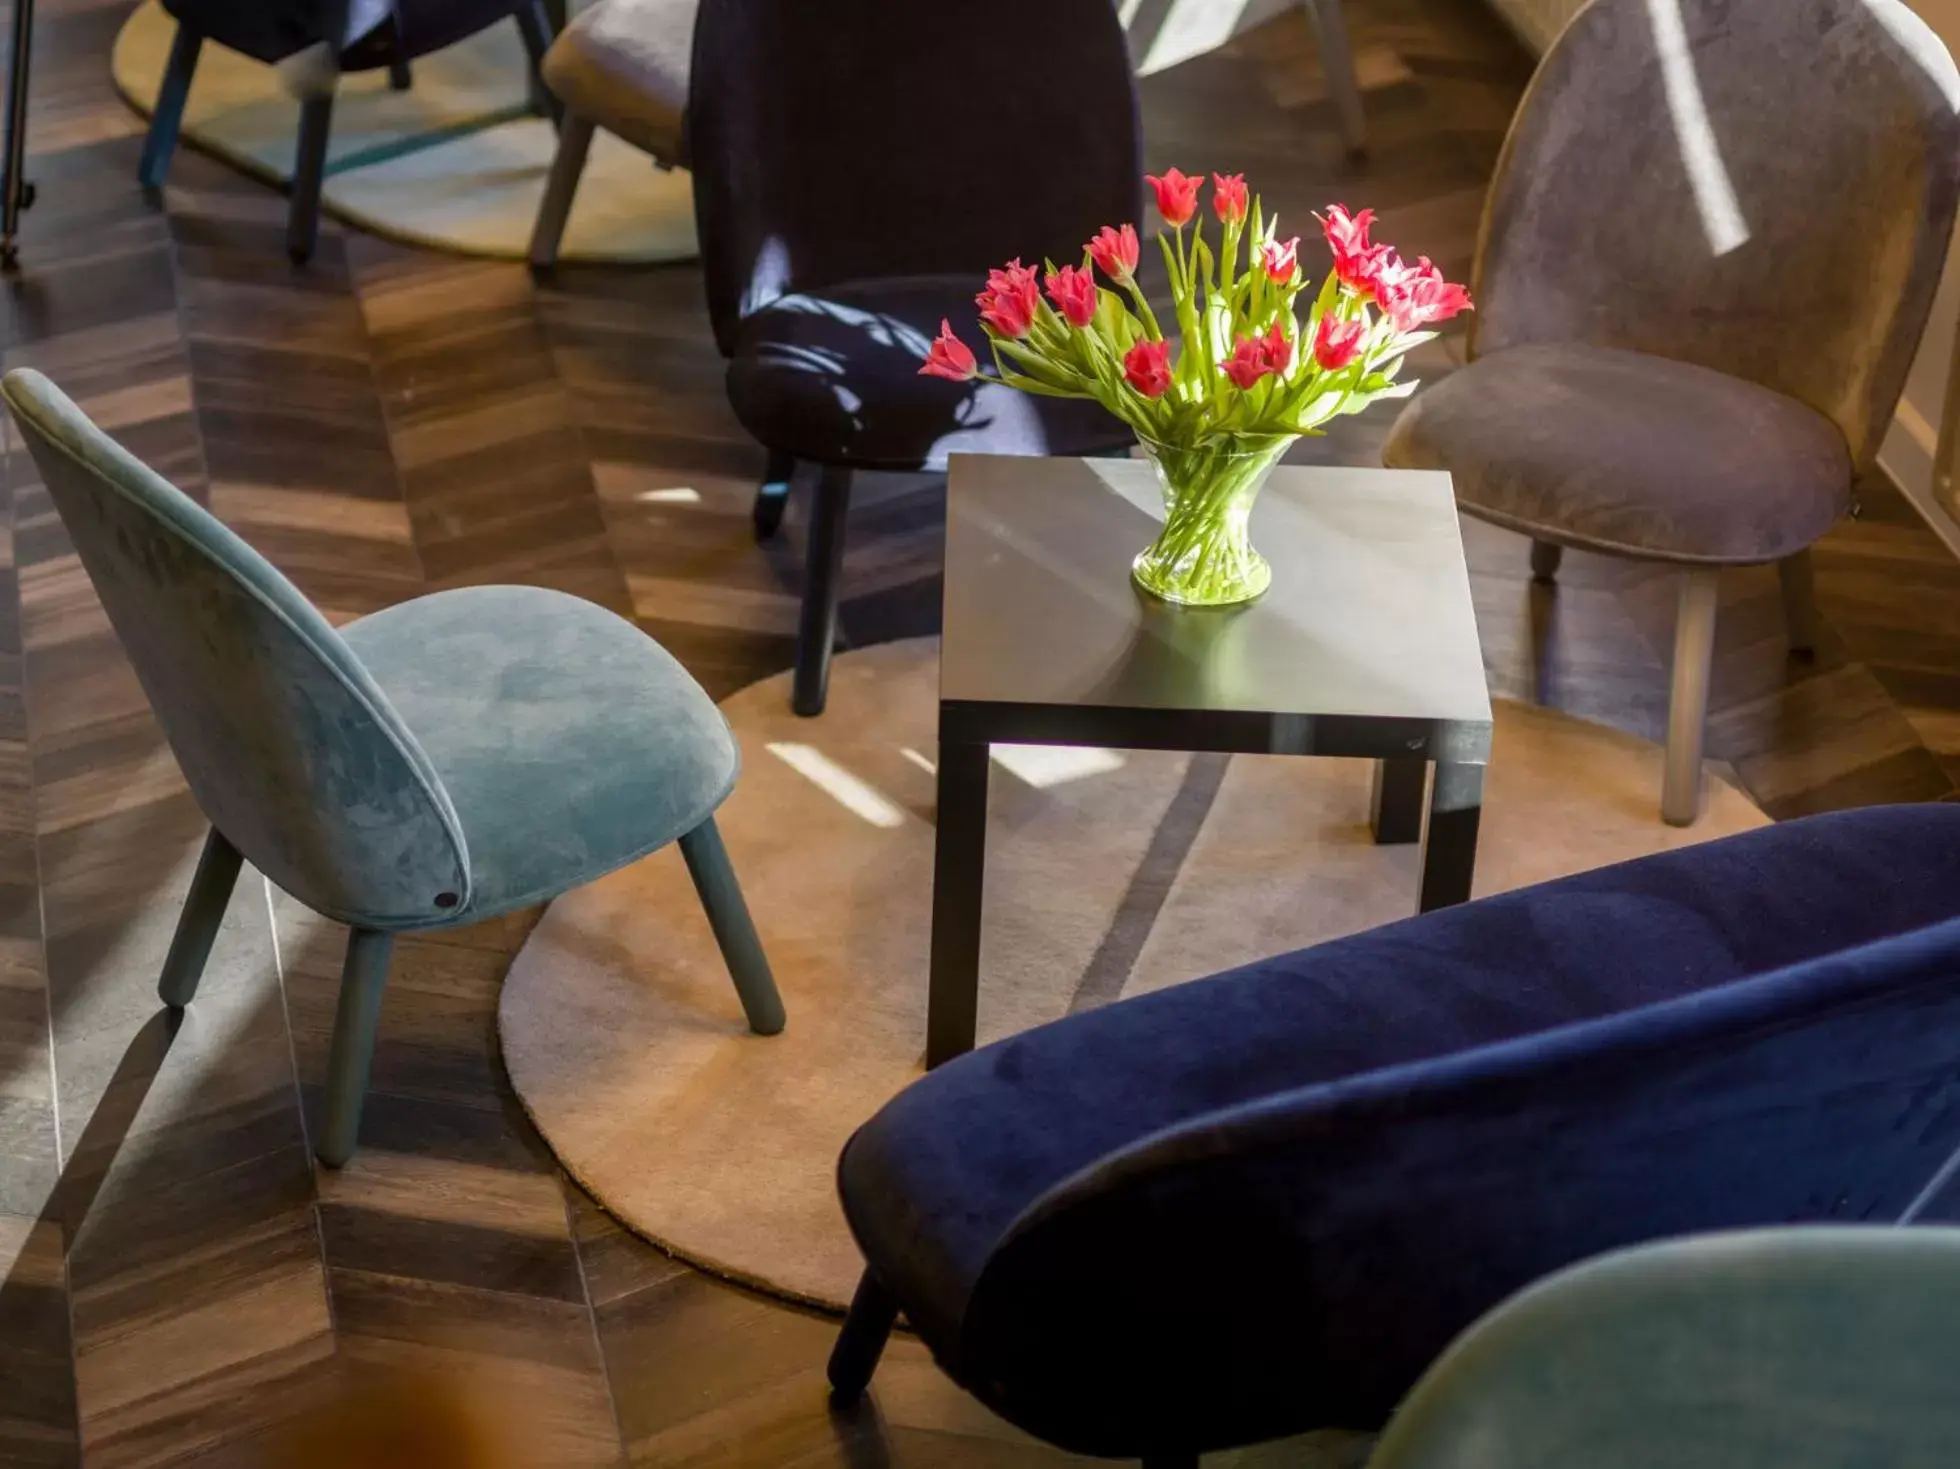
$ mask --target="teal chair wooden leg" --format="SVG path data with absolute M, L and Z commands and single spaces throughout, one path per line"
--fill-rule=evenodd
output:
M 753 1032 L 766 1035 L 780 1033 L 786 1022 L 784 1007 L 716 824 L 711 817 L 680 838 L 680 847 Z
M 159 983 L 159 997 L 166 1006 L 179 1010 L 191 1003 L 223 919 L 243 861 L 238 850 L 214 827 L 208 834 L 167 955 Z
M 363 1101 L 367 1088 L 378 1019 L 393 946 L 393 934 L 355 928 L 351 933 L 344 963 L 329 1062 L 324 1120 L 316 1152 L 321 1163 L 334 1169 L 343 1166 L 355 1150 Z

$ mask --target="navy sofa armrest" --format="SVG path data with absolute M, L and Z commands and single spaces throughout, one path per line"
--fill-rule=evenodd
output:
M 1248 1442 L 1314 1425 L 1375 1427 L 1455 1335 L 1500 1301 L 1544 1274 L 1607 1250 L 1676 1233 L 1798 1221 L 1896 1220 L 1960 1145 L 1960 919 L 1722 987 L 1485 1048 L 1274 1095 L 1180 1122 L 1109 1156 L 1049 1190 L 1018 1219 L 984 1264 L 960 1324 L 958 1374 L 1012 1420 L 1071 1448 L 1109 1454 L 1132 1444 Z M 1039 1399 L 1050 1384 L 1067 1402 Z

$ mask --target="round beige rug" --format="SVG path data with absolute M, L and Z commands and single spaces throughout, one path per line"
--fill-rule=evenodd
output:
M 921 1072 L 932 865 L 937 641 L 921 639 L 839 655 L 827 714 L 810 722 L 789 713 L 787 673 L 738 692 L 722 706 L 744 748 L 744 776 L 718 818 L 786 1000 L 788 1029 L 772 1039 L 749 1034 L 678 852 L 671 848 L 553 903 L 512 966 L 500 1006 L 504 1056 L 517 1091 L 565 1168 L 630 1228 L 703 1267 L 792 1298 L 837 1308 L 847 1301 L 861 1264 L 834 1197 L 833 1164 L 851 1130 Z M 1417 894 L 1417 849 L 1375 847 L 1367 827 L 1367 762 L 1008 746 L 995 751 L 979 1025 L 983 1042 L 1070 1012 L 1409 915 Z M 1475 889 L 1493 892 L 1768 823 L 1743 794 L 1711 775 L 1707 815 L 1685 833 L 1659 821 L 1660 750 L 1638 738 L 1555 713 L 1499 702 Z
M 323 202 L 328 211 L 349 223 L 404 242 L 494 258 L 524 259 L 556 146 L 556 133 L 544 118 L 522 114 L 527 100 L 527 64 L 515 26 L 505 22 L 415 62 L 410 90 L 391 91 L 384 71 L 343 76 L 337 95 Z M 602 131 L 596 136 L 561 245 L 563 260 L 628 263 L 690 260 L 698 254 L 688 173 L 658 170 L 648 155 Z M 293 174 L 298 108 L 271 68 L 211 43 L 203 52 L 186 108 L 182 138 L 249 174 L 283 185 Z M 110 59 L 114 81 L 125 99 L 145 116 L 152 112 L 176 28 L 156 0 L 144 0 L 121 27 Z M 571 0 L 575 14 L 588 1 Z

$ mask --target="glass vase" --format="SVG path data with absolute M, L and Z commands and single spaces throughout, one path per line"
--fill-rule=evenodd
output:
M 1166 511 L 1162 532 L 1132 563 L 1133 580 L 1145 591 L 1169 603 L 1198 607 L 1226 606 L 1255 600 L 1271 584 L 1271 567 L 1250 542 L 1247 523 L 1254 503 L 1269 474 L 1293 442 L 1295 436 L 1271 436 L 1183 448 L 1139 439 L 1158 476 Z

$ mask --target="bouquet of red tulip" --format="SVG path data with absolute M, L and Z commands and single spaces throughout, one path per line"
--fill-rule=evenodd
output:
M 1203 179 L 1172 170 L 1150 182 L 1168 231 L 1159 231 L 1174 313 L 1174 338 L 1164 331 L 1138 283 L 1139 241 L 1135 226 L 1105 227 L 1085 247 L 1081 263 L 1037 270 L 1016 260 L 992 272 L 977 299 L 996 372 L 982 375 L 975 355 L 944 322 L 921 373 L 963 382 L 986 376 L 1027 393 L 1096 400 L 1133 430 L 1158 469 L 1166 497 L 1165 533 L 1136 563 L 1135 578 L 1149 590 L 1174 601 L 1215 604 L 1246 600 L 1264 590 L 1271 572 L 1245 538 L 1245 520 L 1260 484 L 1290 443 L 1335 417 L 1413 392 L 1416 383 L 1397 379 L 1407 351 L 1434 336 L 1424 328 L 1470 307 L 1469 296 L 1424 258 L 1408 265 L 1392 248 L 1369 240 L 1374 214 L 1331 205 L 1321 222 L 1334 261 L 1317 294 L 1304 304 L 1297 236 L 1283 241 L 1240 175 L 1213 175 L 1213 206 L 1222 235 L 1214 252 L 1197 209 Z

